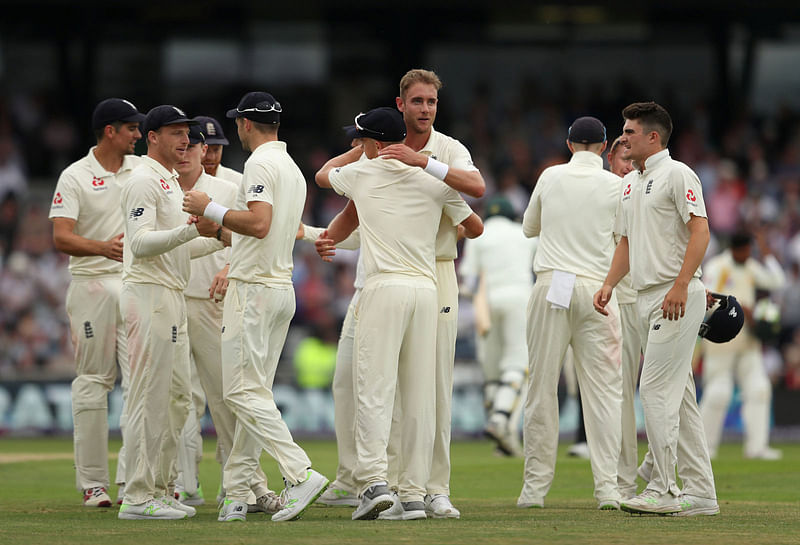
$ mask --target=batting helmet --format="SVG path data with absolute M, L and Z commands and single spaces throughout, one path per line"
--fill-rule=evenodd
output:
M 723 295 L 712 293 L 711 296 L 718 300 L 718 304 L 707 315 L 700 327 L 699 334 L 702 337 L 714 343 L 724 343 L 730 341 L 739 333 L 743 326 L 744 322 L 744 313 L 742 308 L 734 296 L 728 295 Z

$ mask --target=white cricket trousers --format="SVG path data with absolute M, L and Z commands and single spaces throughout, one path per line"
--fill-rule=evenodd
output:
M 130 370 L 130 388 L 128 396 L 127 427 L 124 437 L 126 448 L 126 482 L 124 503 L 139 504 L 168 493 L 174 485 L 176 474 L 177 441 L 190 410 L 191 400 L 190 370 L 185 301 L 181 291 L 150 284 L 123 283 L 120 301 L 127 332 Z
M 693 279 L 689 284 L 685 315 L 676 321 L 663 318 L 662 304 L 665 296 L 673 284 L 669 283 L 638 291 L 639 327 L 644 353 L 644 360 L 640 381 L 640 397 L 644 411 L 646 429 L 653 460 L 652 476 L 647 488 L 661 494 L 670 493 L 675 496 L 680 495 L 675 476 L 677 461 L 681 461 L 678 468 L 684 486 L 683 493 L 710 499 L 716 498 L 713 476 L 702 420 L 697 405 L 691 362 L 700 324 L 705 312 L 705 288 L 699 279 Z
M 127 336 L 119 307 L 119 300 L 122 283 L 120 275 L 105 275 L 92 277 L 74 276 L 66 295 L 66 308 L 70 321 L 71 335 L 75 353 L 76 377 L 72 382 L 71 389 L 74 433 L 74 448 L 76 475 L 76 487 L 80 490 L 96 487 L 109 487 L 110 482 L 108 464 L 108 394 L 114 387 L 119 363 L 122 379 L 123 402 L 127 394 L 128 386 Z M 124 480 L 124 469 L 119 467 L 116 474 Z M 125 419 L 121 418 L 120 426 L 125 426 Z
M 635 396 L 641 361 L 641 345 L 638 326 L 638 311 L 636 303 L 619 304 L 622 339 L 622 374 L 623 384 L 622 393 L 621 448 L 618 469 L 618 482 L 620 493 L 623 499 L 628 499 L 636 495 L 637 486 L 636 481 L 638 465 L 638 445 L 635 408 Z
M 704 387 L 699 407 L 703 419 L 709 451 L 712 457 L 716 455 L 721 440 L 724 422 L 732 397 L 734 386 L 734 376 L 741 390 L 742 402 L 741 412 L 744 431 L 744 456 L 756 456 L 768 449 L 772 387 L 763 366 L 762 355 L 762 347 L 759 343 L 753 347 L 738 353 L 710 354 L 706 352 L 703 363 L 703 379 Z
M 332 393 L 335 407 L 334 424 L 337 443 L 338 464 L 335 482 L 331 485 L 331 489 L 341 489 L 356 494 L 357 488 L 353 475 L 357 458 L 355 443 L 355 424 L 356 418 L 353 370 L 354 364 L 354 345 L 356 324 L 355 319 L 355 311 L 362 289 L 357 289 L 348 307 L 338 344 L 336 364 L 332 386 Z
M 190 417 L 182 434 L 183 438 L 179 447 L 179 464 L 182 459 L 188 461 L 195 460 L 199 462 L 202 455 L 202 442 L 199 425 L 204 414 L 207 403 L 217 437 L 216 458 L 223 468 L 231 450 L 236 423 L 236 418 L 229 407 L 224 403 L 222 380 L 221 337 L 223 310 L 223 303 L 207 298 L 186 297 L 190 351 L 192 359 L 192 373 L 194 418 Z M 266 477 L 259 465 L 256 473 L 254 491 L 257 497 L 270 491 L 266 486 Z M 197 477 L 196 472 L 188 476 L 184 474 L 184 485 L 187 490 L 193 490 L 195 485 L 191 480 Z M 195 424 L 190 430 L 190 422 Z M 185 450 L 182 457 L 180 450 Z M 199 382 L 200 392 L 197 392 Z
M 399 470 L 397 484 L 400 501 L 423 501 L 430 474 L 435 430 L 435 387 L 436 371 L 431 358 L 436 349 L 437 294 L 434 282 L 427 277 L 388 273 L 373 275 L 367 279 L 356 309 L 354 388 L 356 397 L 356 424 L 355 439 L 357 460 L 354 476 L 360 494 L 376 482 L 389 481 L 387 453 L 395 399 L 401 404 Z
M 237 419 L 231 452 L 224 467 L 224 485 L 228 500 L 246 501 L 251 483 L 256 482 L 261 451 L 265 450 L 276 461 L 283 476 L 289 483 L 296 484 L 305 479 L 307 468 L 311 467 L 311 462 L 303 449 L 296 444 L 275 403 L 272 390 L 274 377 L 290 323 L 295 311 L 295 295 L 292 285 L 275 287 L 231 279 L 224 303 L 222 338 L 222 379 L 224 400 Z
M 538 274 L 528 306 L 528 321 L 527 325 L 529 364 L 528 392 L 524 410 L 524 481 L 519 503 L 542 502 L 548 492 L 554 475 L 558 441 L 558 383 L 563 359 L 569 344 L 573 349 L 575 369 L 582 398 L 586 431 L 594 482 L 594 496 L 599 501 L 620 499 L 617 482 L 617 470 L 621 441 L 621 400 L 622 396 L 621 337 L 618 306 L 614 296 L 607 307 L 610 316 L 603 316 L 594 310 L 592 301 L 594 293 L 601 288 L 602 282 L 582 277 L 577 277 L 568 309 L 556 309 L 545 299 L 551 284 L 552 272 Z

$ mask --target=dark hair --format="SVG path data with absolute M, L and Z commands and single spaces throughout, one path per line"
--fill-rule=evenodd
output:
M 751 245 L 752 239 L 751 235 L 745 231 L 738 231 L 731 236 L 731 248 L 738 248 L 747 247 Z
M 105 126 L 97 129 L 93 129 L 94 134 L 98 143 L 104 136 L 104 132 Z M 114 127 L 116 131 L 119 131 L 126 122 L 122 121 L 114 121 L 106 124 L 106 125 L 110 125 Z
M 659 134 L 662 146 L 666 147 L 672 132 L 673 127 L 671 118 L 668 112 L 661 106 L 654 102 L 638 102 L 629 105 L 623 109 L 622 114 L 623 118 L 627 120 L 638 120 L 648 132 L 655 131 Z

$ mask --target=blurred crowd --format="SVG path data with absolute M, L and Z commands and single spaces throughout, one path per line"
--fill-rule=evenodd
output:
M 48 210 L 56 180 L 62 169 L 85 153 L 92 140 L 77 128 L 83 126 L 62 107 L 40 98 L 0 98 L 0 380 L 67 377 L 72 373 L 71 339 L 63 302 L 69 281 L 66 256 L 53 249 Z M 771 115 L 758 115 L 744 110 L 720 123 L 703 103 L 675 106 L 663 98 L 659 100 L 672 114 L 676 129 L 669 145 L 672 156 L 695 169 L 703 185 L 713 237 L 707 258 L 725 248 L 732 233 L 742 229 L 764 236 L 788 275 L 785 290 L 770 295 L 781 307 L 781 336 L 767 349 L 765 361 L 775 386 L 800 390 L 800 112 L 781 107 Z M 540 172 L 549 165 L 567 161 L 566 128 L 579 115 L 596 115 L 607 124 L 609 141 L 620 135 L 622 106 L 642 96 L 632 89 L 619 89 L 614 100 L 574 100 L 567 88 L 556 96 L 547 96 L 530 83 L 519 90 L 517 99 L 499 100 L 487 85 L 476 85 L 464 111 L 449 110 L 447 87 L 442 92 L 436 127 L 467 144 L 488 185 L 485 199 L 499 192 L 508 197 L 521 216 Z M 333 264 L 322 263 L 309 243 L 296 243 L 294 280 L 298 307 L 276 379 L 297 380 L 292 364 L 302 364 L 304 348 L 309 339 L 328 350 L 336 345 L 338 331 L 352 295 L 356 255 L 343 250 Z M 317 189 L 312 175 L 331 155 L 341 152 L 348 144 L 343 135 L 333 140 L 304 133 L 300 139 L 296 130 L 280 133 L 309 182 L 304 223 L 324 226 L 345 204 L 343 197 Z M 457 358 L 468 362 L 474 359 L 469 304 L 464 304 Z M 240 170 L 242 155 L 234 134 L 229 134 L 231 143 L 222 162 Z M 211 114 L 224 109 L 217 105 L 189 114 Z M 331 125 L 342 126 L 346 120 L 331 120 Z M 337 134 L 330 126 L 322 133 Z M 470 202 L 479 212 L 482 203 Z

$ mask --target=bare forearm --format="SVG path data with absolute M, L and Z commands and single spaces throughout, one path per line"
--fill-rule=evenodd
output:
M 607 276 L 604 283 L 613 287 L 615 287 L 629 271 L 629 247 L 627 237 L 622 237 L 616 248 Z
M 333 240 L 334 244 L 337 244 L 344 240 L 358 227 L 359 223 L 356 207 L 354 203 L 350 201 L 343 210 L 336 215 L 329 225 L 327 230 L 329 239 Z
M 79 257 L 104 255 L 104 247 L 107 242 L 88 239 L 72 233 L 68 234 L 61 234 L 54 236 L 54 245 L 56 249 L 71 256 Z
M 687 286 L 702 262 L 710 239 L 710 235 L 707 229 L 704 231 L 699 229 L 691 232 L 690 236 L 680 272 L 675 283 Z
M 315 180 L 318 186 L 326 188 L 330 188 L 331 186 L 328 177 L 328 173 L 335 168 L 341 167 L 354 162 L 359 159 L 363 152 L 361 147 L 354 147 L 346 152 L 327 161 L 315 175 Z
M 475 198 L 481 198 L 485 191 L 485 183 L 481 174 L 477 171 L 470 171 L 454 168 L 450 168 L 447 173 L 443 181 L 455 190 Z
M 239 234 L 259 238 L 263 238 L 269 233 L 269 223 L 265 223 L 263 219 L 259 217 L 250 210 L 230 210 L 225 214 L 223 222 L 224 227 Z M 223 237 L 225 235 L 223 230 Z

